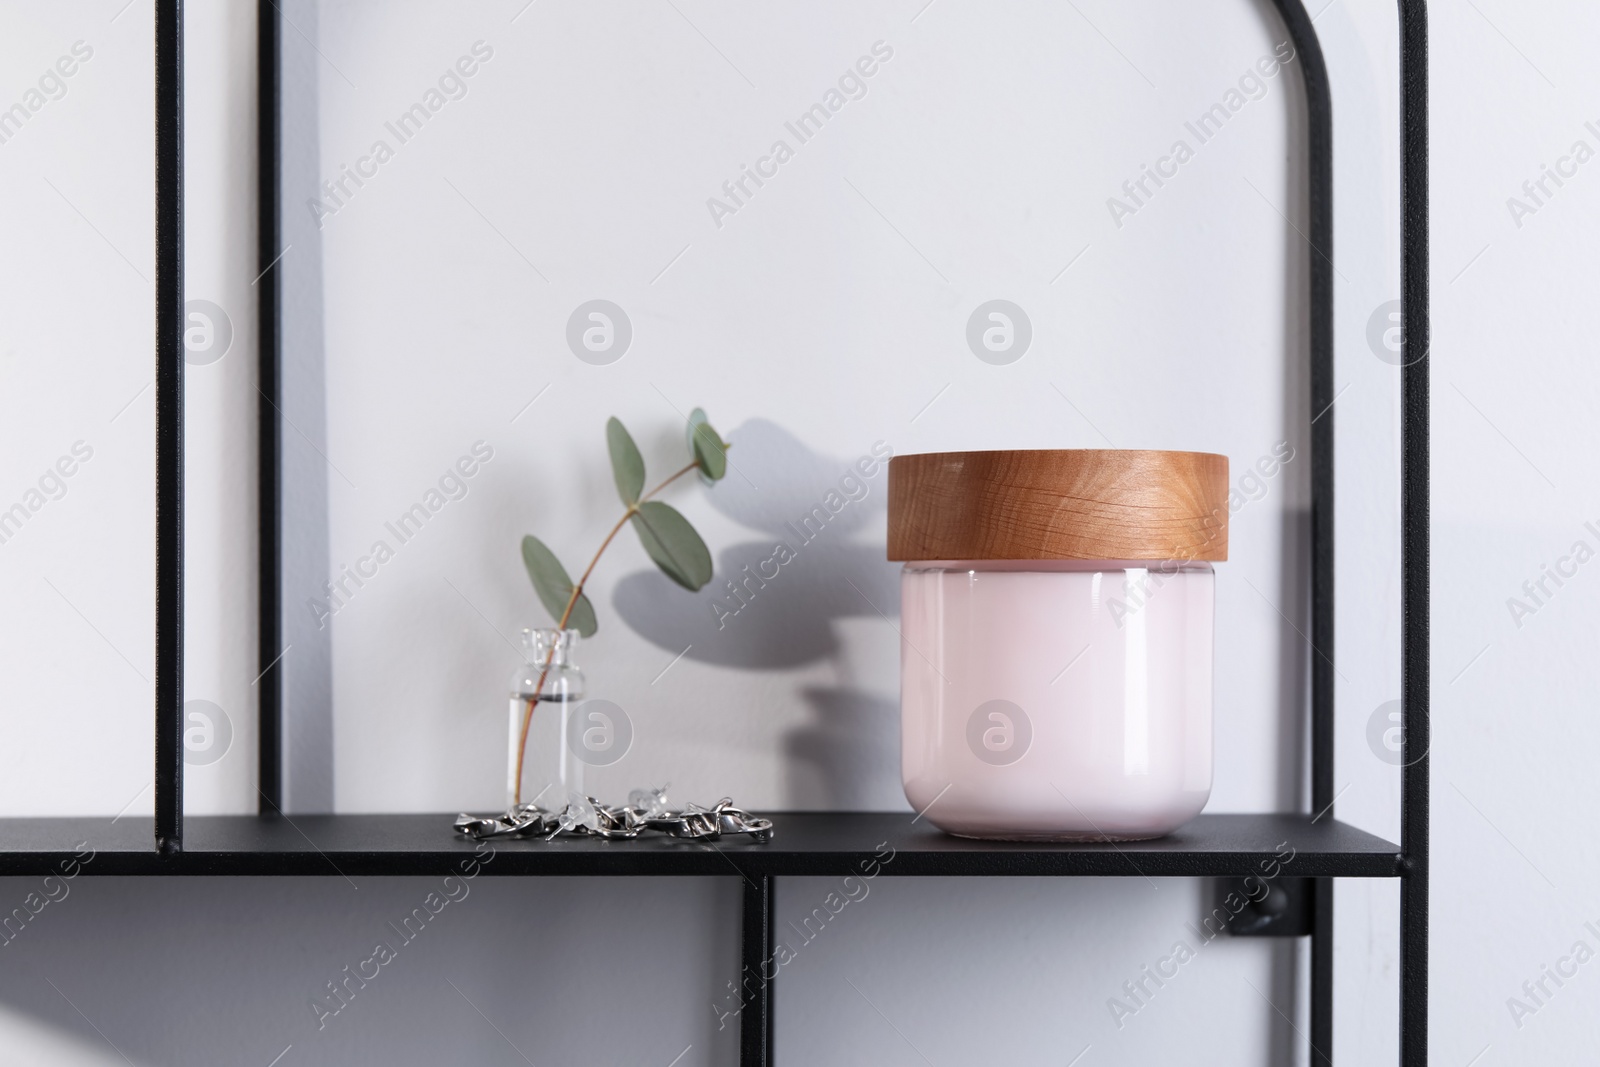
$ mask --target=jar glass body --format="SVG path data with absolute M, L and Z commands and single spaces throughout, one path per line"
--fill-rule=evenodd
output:
M 577 630 L 523 629 L 521 633 L 524 661 L 510 679 L 508 738 L 507 807 L 518 802 L 520 754 L 520 803 L 535 803 L 547 809 L 561 809 L 571 793 L 584 794 L 583 763 L 577 759 L 566 742 L 575 710 L 584 695 L 585 681 L 582 671 L 572 661 L 572 649 L 578 637 Z M 527 722 L 526 745 L 523 741 L 524 723 L 531 709 L 532 717 Z
M 902 577 L 902 778 L 908 801 L 941 829 L 963 836 L 1024 840 L 1132 840 L 1166 835 L 1200 812 L 1208 799 L 1212 777 L 1212 690 L 1214 575 L 1209 563 L 1168 561 L 941 561 L 906 563 Z

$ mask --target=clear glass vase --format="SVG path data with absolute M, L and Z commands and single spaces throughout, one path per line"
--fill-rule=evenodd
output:
M 585 681 L 582 672 L 572 661 L 572 650 L 578 637 L 577 630 L 523 629 L 521 633 L 524 661 L 511 678 L 509 698 L 507 804 L 536 803 L 545 808 L 559 809 L 571 793 L 585 794 L 582 776 L 584 764 L 575 757 L 566 741 L 571 718 L 584 695 Z

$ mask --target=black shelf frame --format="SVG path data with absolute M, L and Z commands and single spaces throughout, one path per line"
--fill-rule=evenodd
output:
M 184 208 L 183 10 L 181 0 L 156 0 L 154 16 L 155 59 L 156 275 L 156 576 L 154 832 L 157 851 L 172 855 L 181 850 L 184 689 L 184 408 L 185 375 Z
M 1402 833 L 1397 846 L 1333 819 L 1334 636 L 1333 418 L 1312 422 L 1312 684 L 1310 728 L 1312 814 L 1203 815 L 1177 833 L 1159 841 L 1116 844 L 995 843 L 950 838 L 908 814 L 780 812 L 772 844 L 635 841 L 497 842 L 483 873 L 510 875 L 718 875 L 743 878 L 742 954 L 746 975 L 757 973 L 773 949 L 776 878 L 851 873 L 889 847 L 894 858 L 879 869 L 891 875 L 1233 877 L 1257 874 L 1289 844 L 1294 856 L 1284 870 L 1311 887 L 1311 1062 L 1332 1064 L 1334 878 L 1400 878 L 1400 1063 L 1412 1067 L 1427 1064 L 1429 728 L 1429 335 L 1426 1 L 1398 0 L 1401 42 L 1402 276 Z M 183 816 L 183 375 L 183 0 L 155 0 L 156 262 L 156 540 L 155 813 L 151 819 L 0 819 L 0 875 L 57 872 L 84 840 L 95 848 L 95 861 L 81 870 L 98 875 L 419 875 L 451 871 L 482 847 L 452 834 L 443 815 L 283 815 L 281 628 L 282 432 L 277 402 L 281 364 L 280 14 L 271 0 L 259 2 L 260 577 L 260 816 Z M 1327 73 L 1315 30 L 1301 0 L 1273 0 L 1299 55 L 1307 108 L 1311 410 L 1320 416 L 1333 404 L 1332 123 Z M 758 980 L 741 1013 L 741 1064 L 770 1065 L 774 1056 L 772 983 Z
M 497 840 L 481 843 L 450 832 L 447 817 L 434 813 L 394 815 L 190 816 L 182 851 L 168 855 L 149 849 L 150 819 L 123 818 L 113 826 L 98 818 L 6 820 L 0 875 L 51 874 L 75 854 L 75 843 L 87 841 L 96 853 L 82 873 L 102 875 L 333 875 L 398 876 L 452 873 L 463 859 L 489 854 L 483 873 L 502 875 L 664 876 L 741 876 L 753 883 L 780 876 L 840 876 L 855 874 L 876 857 L 875 872 L 893 876 L 1036 877 L 1236 877 L 1253 874 L 1265 880 L 1330 877 L 1391 878 L 1402 874 L 1399 846 L 1335 820 L 1303 814 L 1204 814 L 1170 836 L 1152 841 L 1089 844 L 988 842 L 952 837 L 909 813 L 857 812 L 781 812 L 771 815 L 780 831 L 768 845 L 734 838 L 711 844 L 656 837 L 621 843 L 587 838 L 552 841 Z

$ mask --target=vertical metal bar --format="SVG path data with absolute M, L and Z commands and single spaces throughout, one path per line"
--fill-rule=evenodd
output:
M 1401 0 L 1402 272 L 1402 662 L 1403 764 L 1401 790 L 1402 826 L 1400 1050 L 1403 1067 L 1424 1067 L 1428 1054 L 1428 908 L 1430 776 L 1429 755 L 1430 537 L 1429 533 L 1430 391 L 1429 370 L 1430 344 L 1428 258 L 1427 14 L 1425 0 Z
M 157 0 L 155 5 L 156 325 L 156 496 L 155 755 L 155 847 L 165 854 L 182 850 L 183 670 L 184 373 L 183 182 L 183 33 L 181 0 Z
M 772 987 L 771 964 L 774 940 L 774 876 L 762 874 L 745 877 L 743 893 L 740 984 L 741 994 L 740 1067 L 770 1067 L 773 1060 Z
M 1331 1067 L 1332 1057 L 1334 1013 L 1333 1008 L 1333 896 L 1334 878 L 1316 878 L 1314 882 L 1312 897 L 1312 922 L 1310 976 L 1310 1042 L 1312 1067 Z
M 1295 49 L 1306 93 L 1309 294 L 1311 503 L 1311 673 L 1310 744 L 1311 808 L 1318 817 L 1331 818 L 1334 796 L 1335 631 L 1334 512 L 1334 416 L 1330 409 L 1335 399 L 1333 347 L 1333 202 L 1331 98 L 1326 65 L 1313 24 L 1301 0 L 1276 0 Z M 1316 1067 L 1331 1065 L 1333 1041 L 1333 880 L 1319 877 L 1314 885 L 1310 969 L 1310 1062 Z
M 278 403 L 280 379 L 281 245 L 280 192 L 280 16 L 272 0 L 258 0 L 258 265 L 259 277 L 258 394 L 258 671 L 258 810 L 279 813 L 283 802 L 282 750 L 283 634 L 281 614 L 280 520 L 281 448 Z

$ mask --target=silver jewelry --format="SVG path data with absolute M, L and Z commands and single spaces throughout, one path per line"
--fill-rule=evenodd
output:
M 631 791 L 627 805 L 601 805 L 593 798 L 572 794 L 567 805 L 558 811 L 529 804 L 515 806 L 498 816 L 482 817 L 461 813 L 454 823 L 455 831 L 479 840 L 503 837 L 540 837 L 547 841 L 560 836 L 591 836 L 609 839 L 634 839 L 647 829 L 676 838 L 695 840 L 716 840 L 725 835 L 744 835 L 761 844 L 771 840 L 773 825 L 770 819 L 757 817 L 733 805 L 731 798 L 723 798 L 711 809 L 692 803 L 682 810 L 674 810 L 666 803 L 666 788 Z

